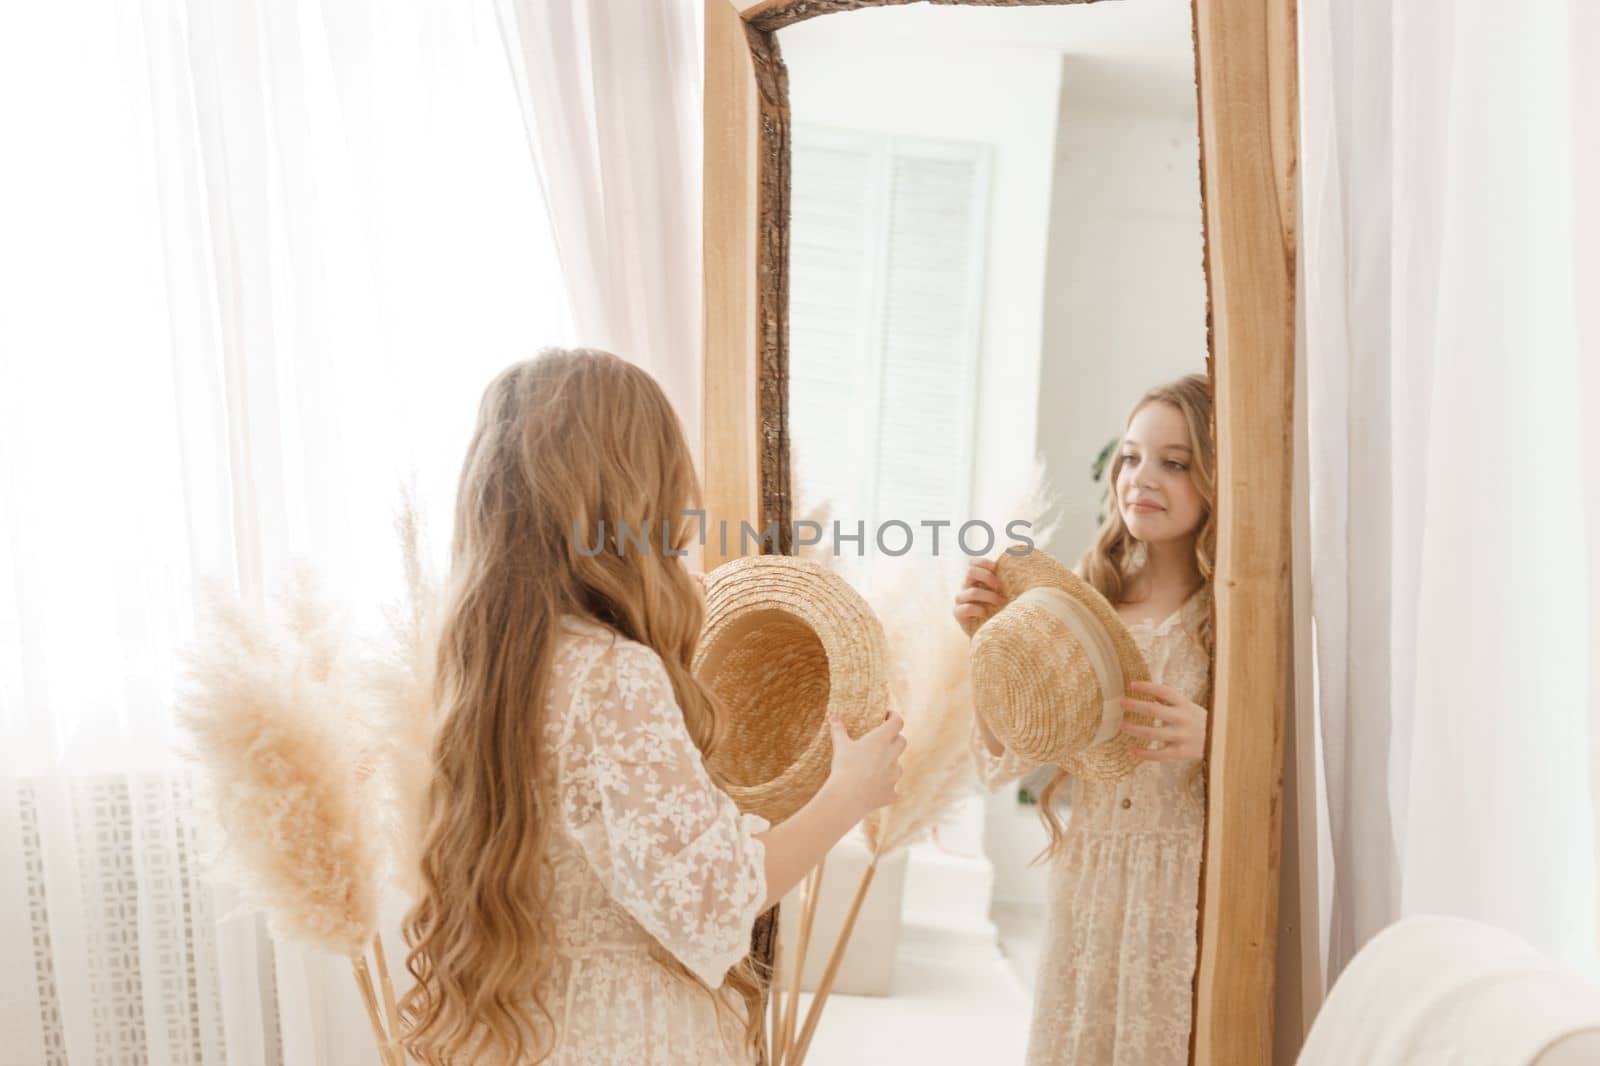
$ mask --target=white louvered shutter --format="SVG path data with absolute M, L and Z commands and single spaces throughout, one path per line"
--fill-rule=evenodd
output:
M 876 529 L 894 519 L 909 524 L 915 538 L 914 555 L 930 551 L 933 533 L 918 524 L 925 519 L 959 522 L 969 509 L 989 185 L 989 150 L 983 145 L 935 142 L 797 126 L 795 131 L 791 240 L 791 306 L 790 415 L 796 472 L 797 518 L 826 498 L 832 515 L 852 530 L 857 519 L 866 521 L 869 563 Z M 954 526 L 939 533 L 941 555 L 955 550 Z M 870 566 L 844 568 L 862 586 L 870 581 Z M 898 529 L 885 534 L 886 545 L 897 551 L 906 535 Z

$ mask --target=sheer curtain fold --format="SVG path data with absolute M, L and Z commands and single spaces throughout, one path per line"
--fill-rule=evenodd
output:
M 211 582 L 265 604 L 293 559 L 308 560 L 354 626 L 365 629 L 402 590 L 391 518 L 402 480 L 416 484 L 431 544 L 445 542 L 456 475 L 484 384 L 506 363 L 570 336 L 557 262 L 491 0 L 441 8 L 418 0 L 389 5 L 96 0 L 70 9 L 14 4 L 0 12 L 0 137 L 10 154 L 0 179 L 0 841 L 0 942 L 13 962 L 0 977 L 7 1061 L 32 1066 L 146 1061 L 167 1066 L 320 1066 L 371 1056 L 365 1015 L 345 964 L 274 940 L 214 874 L 211 842 L 201 838 L 173 711 L 202 586 Z M 394 951 L 398 912 L 384 915 Z
M 1593 298 L 1593 249 L 1600 240 L 1592 166 L 1593 88 L 1577 59 L 1600 45 L 1596 20 L 1577 2 L 1511 8 L 1484 0 L 1398 4 L 1302 0 L 1302 82 L 1313 607 L 1334 868 L 1327 966 L 1330 981 L 1369 938 L 1400 915 L 1435 912 L 1479 919 L 1518 933 L 1549 954 L 1580 965 L 1597 959 L 1594 735 L 1600 630 L 1591 569 L 1600 543 L 1600 461 L 1588 413 L 1598 401 L 1593 333 L 1579 332 Z
M 1600 478 L 1593 473 L 1600 470 L 1600 419 L 1592 414 L 1600 402 L 1600 197 L 1591 192 L 1600 186 L 1600 68 L 1593 60 L 1595 46 L 1600 43 L 1600 5 L 1575 3 L 1569 5 L 1568 64 L 1574 87 L 1571 121 L 1575 199 L 1573 255 L 1577 300 L 1577 325 L 1581 389 L 1586 415 L 1581 421 L 1585 467 L 1590 473 L 1582 488 L 1587 529 L 1600 531 Z M 1597 810 L 1593 823 L 1592 852 L 1600 856 L 1600 656 L 1591 651 L 1587 664 L 1587 701 L 1592 712 L 1586 746 L 1588 775 Z M 1591 649 L 1600 642 L 1600 536 L 1589 537 L 1587 599 L 1590 623 Z M 1600 895 L 1592 897 L 1596 926 L 1600 928 Z
M 643 366 L 659 380 L 683 421 L 694 451 L 700 453 L 700 291 L 701 147 L 699 23 L 701 8 L 697 0 L 496 0 L 507 51 L 519 84 L 528 136 L 541 160 L 550 217 L 579 343 L 610 350 Z
M 1578 347 L 1584 400 L 1589 416 L 1581 420 L 1584 434 L 1584 463 L 1590 474 L 1584 485 L 1584 512 L 1589 530 L 1600 530 L 1600 478 L 1593 473 L 1600 470 L 1600 419 L 1591 414 L 1600 402 L 1600 279 L 1600 197 L 1584 190 L 1600 190 L 1600 67 L 1594 65 L 1594 48 L 1600 41 L 1600 7 L 1588 2 L 1570 5 L 1568 64 L 1573 80 L 1573 187 L 1580 191 L 1574 207 L 1573 269 L 1578 290 Z M 1589 538 L 1589 603 L 1590 647 L 1600 641 L 1600 535 Z M 1600 722 L 1591 719 L 1587 747 L 1590 785 L 1598 808 L 1594 823 L 1594 854 L 1600 856 Z M 1589 653 L 1589 709 L 1600 709 L 1600 656 Z M 1600 925 L 1600 893 L 1594 896 L 1595 924 Z

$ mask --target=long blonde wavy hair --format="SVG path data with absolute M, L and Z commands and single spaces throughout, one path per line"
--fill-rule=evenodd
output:
M 1124 432 L 1141 410 L 1152 403 L 1164 403 L 1176 408 L 1186 422 L 1192 454 L 1189 475 L 1205 503 L 1205 513 L 1195 541 L 1195 562 L 1204 583 L 1206 605 L 1196 637 L 1214 669 L 1214 635 L 1210 598 L 1215 565 L 1217 534 L 1216 495 L 1216 453 L 1212 424 L 1213 405 L 1207 376 L 1191 374 L 1154 387 L 1142 394 L 1127 414 Z M 1126 592 L 1139 576 L 1145 562 L 1140 543 L 1129 531 L 1115 496 L 1117 481 L 1125 461 L 1120 447 L 1108 471 L 1114 502 L 1095 537 L 1074 569 L 1114 605 L 1124 602 Z M 1059 819 L 1057 798 L 1069 779 L 1065 772 L 1057 771 L 1039 794 L 1040 815 L 1050 834 L 1050 842 L 1041 858 L 1058 852 L 1065 842 L 1065 827 Z M 1203 782 L 1204 769 L 1201 765 L 1190 779 L 1191 787 Z M 1209 706 L 1211 682 L 1208 677 L 1206 690 L 1197 702 Z
M 487 387 L 458 484 L 449 589 L 438 653 L 436 704 L 440 712 L 420 869 L 421 895 L 406 918 L 407 965 L 416 983 L 402 1001 L 406 1048 L 425 1065 L 548 1059 L 556 1037 L 553 1015 L 539 993 L 554 964 L 551 870 L 547 852 L 554 799 L 533 769 L 542 765 L 543 714 L 559 618 L 566 612 L 587 617 L 655 650 L 664 663 L 689 732 L 704 754 L 718 742 L 718 703 L 689 669 L 705 608 L 695 580 L 677 558 L 659 549 L 669 530 L 673 550 L 683 550 L 695 525 L 683 512 L 700 504 L 700 489 L 679 421 L 658 385 L 645 371 L 604 351 L 551 349 L 508 368 Z M 760 977 L 748 956 L 728 976 L 727 985 L 744 1001 L 746 1037 L 754 1047 L 760 1039 Z M 603 519 L 606 529 L 650 530 L 652 551 L 625 551 L 610 535 L 597 553 L 590 534 Z M 657 944 L 655 960 L 687 982 L 700 982 Z M 722 1010 L 735 1004 L 700 983 Z

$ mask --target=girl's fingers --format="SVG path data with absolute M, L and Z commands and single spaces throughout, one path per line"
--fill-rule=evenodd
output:
M 1194 758 L 1175 748 L 1167 748 L 1156 750 L 1146 748 L 1134 747 L 1133 752 L 1134 756 L 1140 760 L 1149 762 L 1180 761 Z
M 1187 697 L 1171 687 L 1150 681 L 1134 681 L 1129 685 L 1129 689 L 1164 703 L 1177 704 L 1187 702 Z
M 1187 722 L 1193 720 L 1194 715 L 1187 704 L 1168 704 L 1137 700 L 1130 697 L 1122 697 L 1119 702 L 1125 712 L 1132 711 L 1141 712 L 1159 720 L 1173 722 Z
M 959 591 L 956 598 L 958 603 L 981 603 L 1000 607 L 1005 605 L 1006 601 L 999 593 L 991 591 L 985 588 L 969 587 Z
M 899 737 L 904 724 L 903 718 L 895 711 L 891 710 L 884 721 L 874 728 L 868 735 L 876 736 L 890 741 Z
M 1130 735 L 1147 739 L 1171 742 L 1181 739 L 1182 732 L 1176 728 L 1168 727 L 1151 727 L 1141 726 L 1130 723 L 1124 723 L 1121 727 L 1121 731 Z
M 965 584 L 969 586 L 976 585 L 999 591 L 998 579 L 994 569 L 994 564 L 987 560 L 979 560 L 970 565 L 966 575 Z

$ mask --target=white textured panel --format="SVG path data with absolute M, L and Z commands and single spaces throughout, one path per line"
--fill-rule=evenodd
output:
M 860 399 L 866 389 L 877 255 L 874 242 L 880 198 L 881 146 L 876 138 L 795 131 L 790 266 L 790 420 L 796 517 L 802 517 L 826 501 L 833 518 L 860 518 L 863 506 L 860 455 L 866 444 L 867 413 Z
M 67 967 L 88 986 L 87 1025 L 94 1066 L 221 1066 L 225 1061 L 212 893 L 204 875 L 187 778 L 172 773 L 73 779 L 63 788 L 37 789 L 32 782 L 13 782 L 28 914 L 0 915 L 0 921 L 27 920 L 33 946 L 31 965 L 38 1003 L 38 1036 L 46 1066 L 71 1066 L 58 971 Z M 69 852 L 77 883 L 54 893 L 41 828 L 43 804 L 63 802 L 68 809 L 56 811 L 49 825 L 68 828 L 72 839 L 52 844 Z M 59 928 L 69 918 L 76 950 L 52 941 L 52 924 Z M 78 907 L 72 916 L 51 912 L 67 904 Z
M 930 549 L 933 535 L 917 525 L 926 519 L 961 523 L 968 511 L 974 444 L 972 438 L 989 186 L 989 153 L 985 146 L 911 140 L 883 135 L 796 126 L 791 239 L 790 342 L 790 427 L 796 477 L 796 518 L 827 500 L 830 514 L 850 528 L 866 522 L 869 554 L 875 528 L 896 519 L 914 527 L 916 554 Z M 941 534 L 941 552 L 954 551 L 953 528 Z M 905 534 L 893 531 L 884 539 L 898 550 Z
M 919 153 L 914 144 L 897 146 L 892 169 L 892 200 L 879 435 L 877 508 L 880 516 L 915 523 L 924 519 L 960 521 L 965 510 L 972 407 L 969 377 L 978 339 L 978 288 L 983 254 L 978 195 L 983 186 L 977 153 Z

